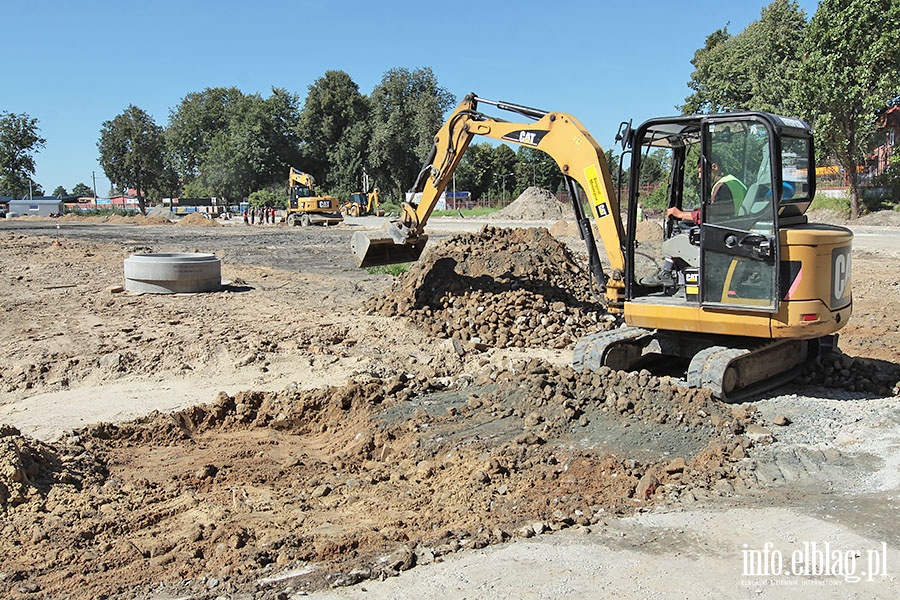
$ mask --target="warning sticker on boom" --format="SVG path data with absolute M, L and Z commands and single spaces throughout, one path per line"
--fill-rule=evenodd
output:
M 607 217 L 610 213 L 609 206 L 603 191 L 603 187 L 595 166 L 590 164 L 584 171 L 589 186 L 590 200 L 593 207 L 598 218 Z

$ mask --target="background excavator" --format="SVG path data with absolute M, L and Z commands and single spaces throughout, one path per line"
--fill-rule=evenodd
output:
M 370 193 L 360 192 L 351 192 L 350 199 L 340 208 L 342 215 L 354 217 L 373 215 L 378 216 L 384 216 L 384 211 L 380 208 L 379 193 L 378 187 L 375 187 Z
M 289 174 L 289 201 L 286 213 L 286 224 L 291 225 L 308 226 L 314 224 L 336 224 L 342 222 L 343 218 L 339 210 L 340 203 L 337 198 L 330 196 L 316 196 L 314 189 L 315 179 L 309 174 L 291 167 Z
M 381 232 L 355 232 L 350 243 L 359 267 L 417 260 L 428 240 L 423 228 L 473 137 L 478 135 L 542 150 L 556 162 L 568 187 L 577 224 L 588 253 L 588 273 L 604 292 L 607 311 L 622 321 L 619 328 L 587 336 L 576 342 L 572 363 L 577 370 L 635 369 L 651 362 L 680 363 L 688 385 L 710 389 L 720 400 L 738 401 L 788 380 L 808 360 L 836 344 L 836 332 L 848 322 L 852 309 L 850 266 L 852 232 L 843 227 L 809 223 L 805 214 L 816 192 L 812 131 L 802 120 L 760 112 L 681 116 L 651 119 L 634 129 L 624 122 L 617 137 L 631 161 L 630 183 L 621 203 L 614 189 L 604 150 L 573 116 L 469 96 L 458 105 L 435 136 L 432 149 L 411 191 L 422 193 L 419 204 L 403 203 L 400 217 L 387 222 Z M 667 206 L 688 209 L 699 206 L 695 224 L 668 219 L 656 244 L 637 241 L 637 217 L 642 167 L 652 164 L 669 170 L 664 192 Z M 533 121 L 518 124 L 487 116 L 478 110 L 479 102 L 518 114 Z M 722 182 L 711 181 L 712 173 L 726 173 L 741 183 L 729 186 L 730 198 L 715 203 Z M 594 220 L 609 266 L 602 266 L 588 212 Z M 665 277 L 649 277 L 663 265 L 671 266 Z
M 371 191 L 365 192 L 352 192 L 349 200 L 342 205 L 340 210 L 342 215 L 354 217 L 373 215 L 380 216 L 384 216 L 384 211 L 380 209 L 379 190 L 376 185 Z M 366 190 L 370 190 L 370 182 L 368 174 L 363 171 L 362 182 L 363 182 L 362 189 Z

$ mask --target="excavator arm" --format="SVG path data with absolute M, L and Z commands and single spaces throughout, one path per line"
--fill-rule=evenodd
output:
M 568 187 L 580 233 L 587 246 L 590 272 L 598 284 L 605 287 L 607 301 L 614 306 L 621 301 L 624 293 L 625 237 L 617 198 L 613 190 L 610 173 L 604 151 L 585 128 L 571 115 L 483 99 L 469 93 L 456 107 L 434 138 L 434 145 L 411 191 L 422 195 L 419 203 L 403 202 L 400 217 L 387 223 L 384 230 L 375 234 L 357 232 L 350 241 L 359 267 L 417 260 L 427 240 L 424 229 L 428 219 L 445 190 L 472 139 L 478 135 L 540 150 L 549 155 L 559 167 Z M 608 257 L 611 272 L 608 276 L 601 266 L 590 222 L 579 199 L 575 182 L 585 191 L 590 209 Z M 477 110 L 479 102 L 519 114 L 534 121 L 524 123 L 511 122 L 490 117 Z
M 289 179 L 289 186 L 292 187 L 299 185 L 303 186 L 309 189 L 311 194 L 313 194 L 314 179 L 310 174 L 300 171 L 290 166 Z

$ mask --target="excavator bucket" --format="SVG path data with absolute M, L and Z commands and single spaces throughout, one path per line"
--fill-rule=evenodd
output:
M 351 248 L 354 254 L 357 267 L 361 268 L 416 261 L 420 257 L 428 239 L 428 235 L 420 235 L 413 241 L 399 242 L 385 232 L 359 232 L 354 233 L 351 239 Z

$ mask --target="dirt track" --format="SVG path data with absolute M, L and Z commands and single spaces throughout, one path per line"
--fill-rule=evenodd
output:
M 546 343 L 568 326 L 574 337 L 605 321 L 580 321 L 585 299 L 557 298 L 542 310 L 528 289 L 487 289 L 407 319 L 376 312 L 391 298 L 398 309 L 409 290 L 391 288 L 391 278 L 354 270 L 347 246 L 352 226 L 332 228 L 145 226 L 23 220 L 0 224 L 3 311 L 0 422 L 11 424 L 0 435 L 3 520 L 0 592 L 11 597 L 229 597 L 275 597 L 392 576 L 415 565 L 419 574 L 496 546 L 509 540 L 562 530 L 589 531 L 606 550 L 626 522 L 643 532 L 649 514 L 706 513 L 772 504 L 819 518 L 826 514 L 867 543 L 884 541 L 892 557 L 900 547 L 896 522 L 897 456 L 898 304 L 895 250 L 857 250 L 854 257 L 855 315 L 842 334 L 842 356 L 790 387 L 742 407 L 728 407 L 647 373 L 580 375 L 567 368 L 571 346 Z M 111 293 L 108 288 L 121 283 L 122 260 L 134 251 L 203 251 L 221 257 L 227 290 L 217 294 L 157 296 Z M 506 343 L 466 334 L 463 326 L 428 328 L 429 319 L 449 323 L 471 323 L 483 317 Z M 629 552 L 655 549 L 663 561 L 681 548 L 678 541 L 650 542 L 632 538 Z M 577 272 L 577 259 L 548 237 L 530 241 Z M 850 590 L 896 596 L 896 569 L 890 575 Z M 735 559 L 718 574 L 726 587 L 740 581 L 740 543 L 724 552 Z M 522 298 L 510 323 L 489 311 L 513 291 Z M 837 534 L 809 527 L 802 540 Z M 503 266 L 520 277 L 532 264 Z M 462 592 L 487 597 L 491 590 L 476 586 Z M 407 597 L 444 596 L 436 587 Z

